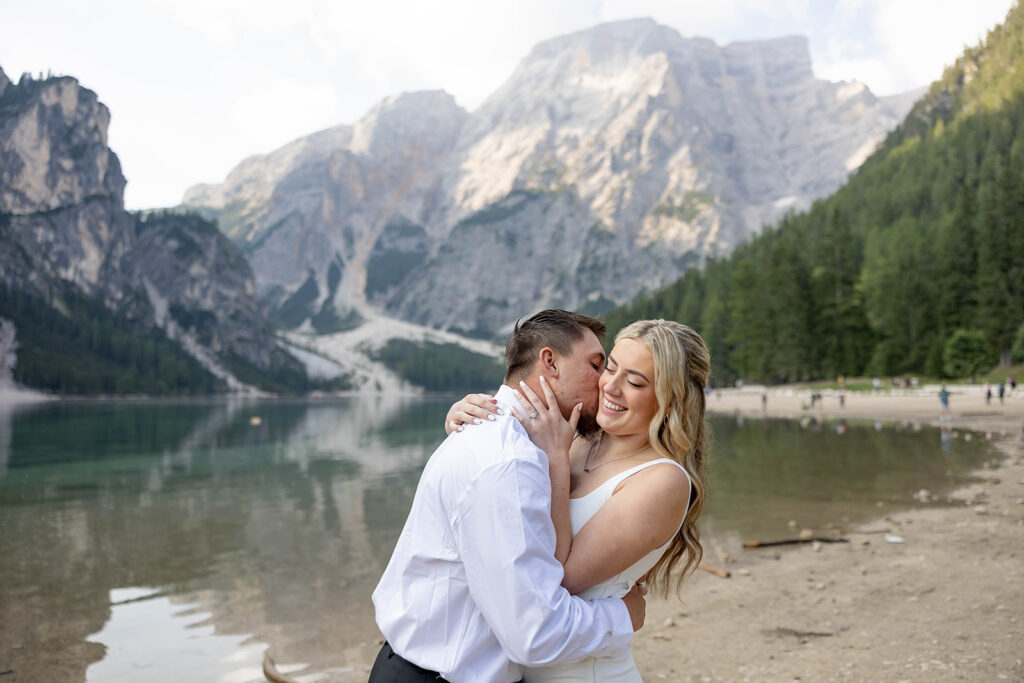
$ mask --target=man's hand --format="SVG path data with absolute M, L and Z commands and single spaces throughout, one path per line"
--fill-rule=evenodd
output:
M 622 599 L 626 605 L 630 617 L 634 632 L 639 631 L 644 624 L 646 612 L 646 606 L 645 597 L 647 590 L 643 584 L 637 582 Z

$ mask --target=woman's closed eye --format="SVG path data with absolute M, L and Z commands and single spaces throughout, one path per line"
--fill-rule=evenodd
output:
M 630 378 L 631 379 L 627 379 L 627 383 L 631 386 L 637 388 L 643 388 L 645 385 Z M 605 366 L 604 371 L 611 375 L 616 374 L 617 368 L 612 366 L 610 363 Z

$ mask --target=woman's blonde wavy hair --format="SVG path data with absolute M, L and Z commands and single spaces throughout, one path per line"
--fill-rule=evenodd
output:
M 697 522 L 704 506 L 707 484 L 706 461 L 709 437 L 705 419 L 705 397 L 710 368 L 710 354 L 704 341 L 693 329 L 676 322 L 658 319 L 637 321 L 622 329 L 614 340 L 635 339 L 645 344 L 652 354 L 655 367 L 654 385 L 658 408 L 649 426 L 649 439 L 653 449 L 662 457 L 670 458 L 682 465 L 690 476 L 692 484 L 689 505 L 682 527 L 672 540 L 668 549 L 644 578 L 652 591 L 666 595 L 674 585 L 678 592 L 685 576 L 697 568 L 703 554 Z M 680 560 L 685 562 L 676 580 L 671 572 Z

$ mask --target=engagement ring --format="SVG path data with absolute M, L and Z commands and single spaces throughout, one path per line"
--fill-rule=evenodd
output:
M 531 419 L 535 419 L 538 417 L 538 413 L 536 412 L 532 412 L 529 414 L 529 418 Z

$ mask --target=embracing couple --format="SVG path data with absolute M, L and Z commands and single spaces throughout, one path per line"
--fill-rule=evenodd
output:
M 701 337 L 684 325 L 662 320 L 638 321 L 620 331 L 606 359 L 601 343 L 606 328 L 598 319 L 562 310 L 546 310 L 518 323 L 506 348 L 506 376 L 495 396 L 471 395 L 451 407 L 444 426 L 450 434 L 425 465 L 406 524 L 373 598 L 377 623 L 386 639 L 371 672 L 369 681 L 641 681 L 629 645 L 645 617 L 644 583 L 665 594 L 698 564 L 702 552 L 695 523 L 703 507 L 705 487 L 705 390 L 710 369 L 709 353 Z

